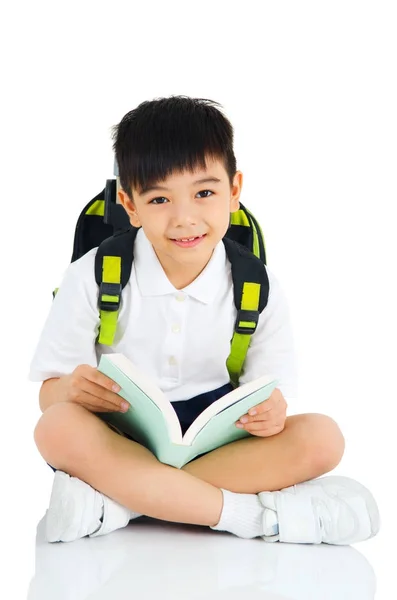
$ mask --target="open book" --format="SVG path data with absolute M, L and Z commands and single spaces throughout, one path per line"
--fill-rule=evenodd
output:
M 98 367 L 99 370 L 118 384 L 121 388 L 119 395 L 129 402 L 131 408 L 125 413 L 117 412 L 95 413 L 102 419 L 133 438 L 151 451 L 160 462 L 180 468 L 197 456 L 244 437 L 253 435 L 243 429 L 237 428 L 235 423 L 254 406 L 269 398 L 279 382 L 271 376 L 267 375 L 238 387 L 214 402 L 197 416 L 184 435 L 177 414 L 167 397 L 153 381 L 122 354 L 102 354 Z

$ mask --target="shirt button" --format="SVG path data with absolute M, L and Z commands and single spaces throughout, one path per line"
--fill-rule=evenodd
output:
M 171 356 L 169 359 L 169 364 L 173 366 L 177 365 L 178 364 L 176 359 L 175 356 Z
M 179 325 L 175 324 L 172 327 L 172 332 L 177 333 L 179 333 L 181 329 Z
M 175 297 L 178 302 L 184 302 L 185 300 L 185 296 L 181 294 L 180 294 L 176 296 Z

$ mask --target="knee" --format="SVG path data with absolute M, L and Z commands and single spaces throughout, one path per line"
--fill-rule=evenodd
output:
M 319 470 L 323 472 L 328 472 L 335 468 L 340 462 L 343 456 L 345 448 L 345 439 L 337 423 L 330 417 L 326 415 L 313 413 L 315 414 L 311 414 L 301 415 L 303 427 L 304 435 L 303 445 L 307 455 L 307 459 Z
M 45 460 L 52 464 L 58 460 L 58 457 L 64 455 L 66 448 L 70 453 L 74 447 L 73 440 L 77 440 L 80 436 L 79 425 L 81 414 L 84 410 L 81 406 L 62 402 L 53 405 L 47 408 L 38 421 L 34 430 L 34 441 L 40 453 Z

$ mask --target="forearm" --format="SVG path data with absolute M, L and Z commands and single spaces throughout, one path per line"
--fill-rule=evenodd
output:
M 46 409 L 54 404 L 64 401 L 64 395 L 62 392 L 63 385 L 63 381 L 67 375 L 57 378 L 52 378 L 45 381 L 43 383 L 39 393 L 39 403 L 41 411 L 44 413 Z

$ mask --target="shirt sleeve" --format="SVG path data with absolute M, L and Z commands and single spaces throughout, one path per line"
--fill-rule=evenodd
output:
M 240 378 L 240 384 L 248 382 L 265 375 L 271 375 L 278 380 L 278 387 L 286 400 L 295 399 L 298 395 L 298 383 L 295 348 L 289 308 L 285 293 L 275 275 L 266 267 L 269 279 L 269 293 L 268 304 L 260 316 L 257 329 L 253 335 L 248 351 L 243 372 Z
M 99 329 L 99 315 L 97 305 L 98 294 L 94 271 L 94 254 L 90 252 L 68 266 L 57 293 L 53 301 L 31 362 L 28 379 L 32 381 L 43 381 L 50 378 L 70 374 L 79 364 L 87 364 L 97 367 L 97 357 L 95 349 L 95 342 Z

